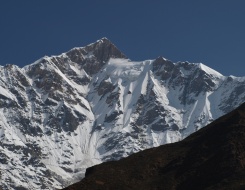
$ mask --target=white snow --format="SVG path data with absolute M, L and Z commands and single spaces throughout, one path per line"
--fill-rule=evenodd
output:
M 201 63 L 198 64 L 198 65 L 200 69 L 201 69 L 207 73 L 211 75 L 213 75 L 217 77 L 222 77 L 223 75 L 216 71 L 205 65 Z
M 1 94 L 10 99 L 14 100 L 15 98 L 13 95 L 1 86 L 0 87 L 0 94 Z

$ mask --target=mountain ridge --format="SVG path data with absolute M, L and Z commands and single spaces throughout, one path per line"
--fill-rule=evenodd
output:
M 1 167 L 5 172 L 2 176 L 3 186 L 8 189 L 24 188 L 29 189 L 38 189 L 61 188 L 79 180 L 83 177 L 86 168 L 99 163 L 112 160 L 117 160 L 142 150 L 168 143 L 179 141 L 214 120 L 237 107 L 245 100 L 245 77 L 220 76 L 220 74 L 197 64 L 185 62 L 174 63 L 161 57 L 154 60 L 138 61 L 131 61 L 113 44 L 107 39 L 103 39 L 84 47 L 73 49 L 57 56 L 45 57 L 38 60 L 33 64 L 20 68 L 14 65 L 0 66 L 0 145 L 2 158 Z

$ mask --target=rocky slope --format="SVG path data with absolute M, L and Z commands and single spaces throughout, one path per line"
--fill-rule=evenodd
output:
M 86 176 L 82 181 L 64 189 L 66 190 L 92 190 L 105 189 L 112 190 L 116 189 L 121 190 L 131 190 L 135 189 L 150 190 L 165 189 L 169 190 L 204 189 L 240 190 L 245 189 L 245 103 L 237 109 L 213 122 L 206 127 L 199 130 L 180 142 L 170 144 L 142 151 L 132 155 L 119 161 L 113 161 L 100 164 L 87 169 Z
M 160 57 L 154 60 L 149 60 L 138 62 L 129 61 L 108 39 L 104 38 L 83 48 L 75 48 L 58 56 L 44 57 L 32 64 L 22 68 L 12 65 L 0 66 L 0 158 L 2 186 L 7 189 L 48 189 L 61 188 L 81 179 L 87 167 L 106 161 L 119 159 L 144 149 L 158 146 L 164 144 L 179 141 L 214 120 L 235 108 L 245 100 L 245 77 L 224 76 L 208 67 L 202 64 L 194 64 L 186 62 L 173 63 L 165 58 Z

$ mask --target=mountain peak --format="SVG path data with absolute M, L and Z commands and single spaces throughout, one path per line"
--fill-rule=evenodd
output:
M 199 68 L 208 74 L 213 75 L 218 77 L 222 77 L 223 75 L 222 74 L 218 72 L 213 69 L 212 69 L 209 67 L 201 63 L 198 63 L 197 66 Z
M 100 39 L 96 41 L 99 42 L 103 42 L 101 43 L 106 42 L 110 42 L 111 44 L 111 42 L 107 37 L 103 37 Z
M 86 46 L 81 48 L 77 48 L 73 49 L 66 53 L 68 57 L 69 57 L 71 61 L 78 63 L 84 66 L 85 70 L 88 74 L 94 74 L 98 72 L 109 60 L 111 58 L 127 58 L 112 42 L 105 37 L 99 40 L 98 40 L 94 43 L 92 43 Z
M 102 38 L 84 47 L 92 46 L 90 47 L 101 46 L 106 46 L 104 45 L 108 46 L 112 46 L 116 47 L 113 42 L 106 37 L 102 37 Z

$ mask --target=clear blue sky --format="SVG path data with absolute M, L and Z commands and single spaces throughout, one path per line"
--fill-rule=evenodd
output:
M 132 60 L 137 60 L 154 59 L 160 55 L 175 62 L 178 61 L 201 62 L 225 75 L 245 76 L 245 71 L 244 67 L 245 61 L 245 0 L 130 0 L 43 0 L 39 1 L 27 0 L 6 0 L 1 2 L 0 9 L 0 65 L 4 65 L 10 63 L 22 66 L 31 63 L 45 55 L 55 55 L 65 52 L 74 47 L 82 47 L 103 37 L 108 38 Z

